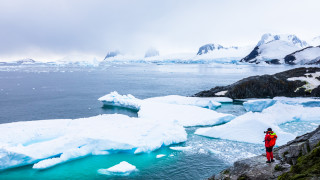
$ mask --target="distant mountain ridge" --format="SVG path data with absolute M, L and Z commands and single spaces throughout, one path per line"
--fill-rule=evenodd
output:
M 268 43 L 272 41 L 279 40 L 280 40 L 284 41 L 289 42 L 299 47 L 303 48 L 309 46 L 307 42 L 302 40 L 295 35 L 289 34 L 285 34 L 273 35 L 269 33 L 265 33 L 267 34 L 262 35 L 261 39 L 256 46 L 260 46 L 260 45 Z

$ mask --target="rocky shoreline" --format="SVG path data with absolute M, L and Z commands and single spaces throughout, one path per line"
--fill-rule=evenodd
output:
M 315 130 L 298 137 L 295 139 L 282 146 L 275 148 L 274 151 L 275 162 L 267 165 L 265 155 L 261 155 L 241 160 L 235 162 L 233 166 L 229 168 L 224 170 L 218 174 L 211 177 L 209 180 L 213 180 L 244 179 L 257 179 L 261 180 L 282 179 L 320 179 L 320 126 Z
M 218 86 L 206 91 L 201 91 L 193 96 L 200 97 L 219 97 L 223 96 L 228 97 L 234 99 L 257 98 L 272 98 L 277 96 L 294 97 L 320 97 L 320 87 L 313 83 L 320 83 L 320 67 L 310 67 L 308 68 L 302 67 L 282 72 L 272 75 L 250 76 L 252 77 L 245 78 L 230 85 L 226 86 Z

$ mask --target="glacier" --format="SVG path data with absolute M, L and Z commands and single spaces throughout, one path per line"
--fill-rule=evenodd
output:
M 279 137 L 277 141 L 277 145 L 282 145 L 289 141 L 294 139 L 296 136 L 291 133 L 285 132 L 278 126 L 286 122 L 299 121 L 320 121 L 320 107 L 305 107 L 301 105 L 296 105 L 284 104 L 280 102 L 276 102 L 273 106 L 268 107 L 261 112 L 248 112 L 243 115 L 237 117 L 233 120 L 223 125 L 204 128 L 200 128 L 196 130 L 195 134 L 205 136 L 216 138 L 226 139 L 236 141 L 252 143 L 259 144 L 263 143 L 264 136 L 263 131 L 270 127 L 277 133 Z
M 177 121 L 180 125 L 185 126 L 201 126 L 219 124 L 227 122 L 233 119 L 234 115 L 219 113 L 211 109 L 214 107 L 222 105 L 212 99 L 214 98 L 200 98 L 194 97 L 172 96 L 168 96 L 151 98 L 143 100 L 138 99 L 131 95 L 121 95 L 116 92 L 112 92 L 104 96 L 98 99 L 100 101 L 105 105 L 112 105 L 137 110 L 138 112 L 138 117 L 153 119 L 161 121 Z M 221 98 L 221 101 L 225 101 L 225 98 Z M 207 107 L 209 108 L 202 108 Z
M 33 166 L 34 169 L 43 169 L 77 158 L 93 154 L 108 154 L 106 151 L 119 150 L 126 150 L 135 153 L 140 153 L 153 151 L 164 145 L 169 145 L 186 141 L 187 139 L 187 134 L 184 128 L 174 121 L 166 121 L 166 122 L 143 118 L 135 118 L 124 115 L 115 114 L 109 115 L 101 115 L 87 118 L 54 120 L 46 120 L 19 122 L 4 124 L 0 124 L 0 131 L 2 135 L 0 137 L 0 170 L 23 165 L 35 163 Z

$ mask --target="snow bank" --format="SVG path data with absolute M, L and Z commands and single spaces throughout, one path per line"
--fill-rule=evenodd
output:
M 138 110 L 138 117 L 145 118 L 165 122 L 176 122 L 181 125 L 184 126 L 212 125 L 227 122 L 233 119 L 234 117 L 233 115 L 220 113 L 209 109 L 222 105 L 210 98 L 185 97 L 181 96 L 168 96 L 152 98 L 141 100 L 136 98 L 131 95 L 120 95 L 116 92 L 113 92 L 98 99 L 106 105 L 120 106 L 123 107 Z
M 144 118 L 134 118 L 123 115 L 115 114 L 110 115 L 101 115 L 89 118 L 58 120 L 48 120 L 24 122 L 20 122 L 5 124 L 0 124 L 0 131 L 2 135 L 0 137 L 0 169 L 4 169 L 8 168 L 37 162 L 34 166 L 35 169 L 40 169 L 47 168 L 66 161 L 84 156 L 89 155 L 108 150 L 129 150 L 134 153 L 138 153 L 152 151 L 159 148 L 163 145 L 168 145 L 183 142 L 187 140 L 187 133 L 183 127 L 173 121 L 162 122 Z
M 118 164 L 107 169 L 100 169 L 99 168 L 98 173 L 102 174 L 111 175 L 117 175 L 126 176 L 134 172 L 139 170 L 135 167 L 137 166 L 132 165 L 129 163 L 125 161 L 122 161 L 122 162 Z
M 263 131 L 270 127 L 277 133 L 279 137 L 277 141 L 277 145 L 282 145 L 291 140 L 295 138 L 295 135 L 285 132 L 280 129 L 278 125 L 287 122 L 299 120 L 302 121 L 313 121 L 320 120 L 320 107 L 304 107 L 300 105 L 293 105 L 283 104 L 279 102 L 270 107 L 264 110 L 260 113 L 249 112 L 236 118 L 230 122 L 223 125 L 206 128 L 200 128 L 196 130 L 195 134 L 211 137 L 231 140 L 244 142 L 261 144 L 264 137 Z

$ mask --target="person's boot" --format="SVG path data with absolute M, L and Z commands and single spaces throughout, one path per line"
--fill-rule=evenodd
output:
M 274 162 L 274 159 L 271 159 L 271 162 Z
M 267 162 L 266 160 L 266 163 L 270 163 L 272 162 L 268 160 Z

